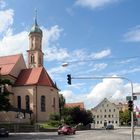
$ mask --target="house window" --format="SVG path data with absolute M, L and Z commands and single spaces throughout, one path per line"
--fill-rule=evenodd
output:
M 114 111 L 115 113 L 115 108 Z
M 106 108 L 105 111 L 106 113 Z
M 110 115 L 107 116 L 110 118 Z
M 109 109 L 109 112 L 111 112 L 111 109 Z
M 102 124 L 102 121 L 100 121 L 100 124 Z
M 106 115 L 104 115 L 104 118 L 106 118 Z
M 30 99 L 29 95 L 27 95 L 25 96 L 26 106 L 26 110 L 29 111 L 30 109 Z
M 21 96 L 17 96 L 17 107 L 20 111 L 21 109 Z
M 46 109 L 45 108 L 45 99 L 46 101 L 45 96 L 41 96 L 41 110 L 43 113 Z

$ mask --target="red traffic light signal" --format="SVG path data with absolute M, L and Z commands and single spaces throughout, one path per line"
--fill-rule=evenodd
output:
M 68 74 L 67 76 L 67 80 L 68 80 L 67 82 L 70 86 L 71 84 L 71 74 Z

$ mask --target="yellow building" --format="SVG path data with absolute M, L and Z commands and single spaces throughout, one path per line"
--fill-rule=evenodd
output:
M 28 58 L 28 66 L 26 66 L 26 64 L 22 54 L 11 55 L 9 56 L 4 56 L 0 57 L 0 74 L 1 78 L 5 79 L 9 79 L 12 83 L 12 86 L 10 86 L 6 85 L 6 88 L 11 92 L 10 97 L 10 101 L 13 107 L 14 108 L 10 111 L 6 112 L 0 112 L 0 122 L 17 122 L 17 116 L 19 119 L 20 117 L 22 122 L 30 122 L 30 120 L 32 120 L 36 122 L 43 122 L 49 119 L 49 115 L 52 113 L 59 113 L 59 98 L 58 89 L 47 72 L 43 66 L 43 60 L 42 43 L 43 32 L 42 31 L 39 27 L 37 23 L 37 19 L 35 19 L 35 22 L 31 29 L 29 33 L 29 50 L 27 50 Z

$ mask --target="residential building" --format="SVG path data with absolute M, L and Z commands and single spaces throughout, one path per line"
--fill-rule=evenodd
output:
M 37 22 L 37 19 L 35 17 L 35 21 L 29 33 L 29 50 L 27 50 L 28 58 L 28 66 L 27 66 L 22 54 L 20 54 L 5 56 L 0 57 L 0 75 L 2 79 L 8 79 L 12 82 L 12 86 L 5 85 L 5 87 L 11 93 L 9 98 L 11 103 L 13 107 L 11 111 L 5 112 L 0 112 L 0 122 L 6 122 L 15 123 L 20 118 L 22 122 L 30 122 L 30 120 L 34 121 L 35 122 L 43 122 L 48 120 L 51 113 L 59 113 L 59 90 L 56 85 L 51 78 L 44 67 L 44 57 L 43 59 L 44 54 L 42 51 L 42 41 L 43 33 L 39 26 Z
M 119 111 L 123 111 L 128 110 L 128 104 L 127 103 L 123 103 L 119 102 L 119 103 L 115 105 L 118 107 Z
M 94 127 L 97 128 L 102 128 L 108 125 L 108 124 L 112 124 L 115 126 L 113 127 L 119 126 L 119 110 L 115 104 L 110 102 L 106 97 L 105 99 L 98 104 L 95 108 L 91 109 L 91 111 L 94 117 L 95 122 Z

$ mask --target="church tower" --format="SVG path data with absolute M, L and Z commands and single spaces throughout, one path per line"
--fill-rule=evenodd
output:
M 28 68 L 32 68 L 41 67 L 43 66 L 43 55 L 44 55 L 42 51 L 42 38 L 43 34 L 41 29 L 39 27 L 37 23 L 37 15 L 35 18 L 34 24 L 31 29 L 29 35 L 29 50 L 27 50 L 28 54 Z

